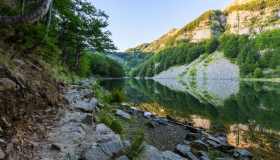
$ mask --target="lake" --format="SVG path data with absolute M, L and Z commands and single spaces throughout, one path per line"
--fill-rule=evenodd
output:
M 261 159 L 277 159 L 280 155 L 280 84 L 276 83 L 260 82 L 243 82 L 231 80 L 203 80 L 199 81 L 190 80 L 186 83 L 179 80 L 169 79 L 147 80 L 125 79 L 127 80 L 103 80 L 99 83 L 106 89 L 110 91 L 117 89 L 122 90 L 127 98 L 126 102 L 134 104 L 142 110 L 149 111 L 161 116 L 169 115 L 180 121 L 185 121 L 192 122 L 194 126 L 201 127 L 214 132 L 226 132 L 229 143 L 237 147 L 246 148 L 252 151 L 255 155 Z

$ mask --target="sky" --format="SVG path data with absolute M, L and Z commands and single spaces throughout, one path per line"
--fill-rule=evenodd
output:
M 99 9 L 104 10 L 106 14 L 110 16 L 108 29 L 112 32 L 112 38 L 115 44 L 120 51 L 133 47 L 146 42 L 150 42 L 157 39 L 162 35 L 170 30 L 174 28 L 180 28 L 184 26 L 196 18 L 204 12 L 210 9 L 223 9 L 234 0 L 89 0 Z

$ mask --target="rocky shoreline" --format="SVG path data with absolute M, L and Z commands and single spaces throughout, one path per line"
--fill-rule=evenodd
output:
M 69 103 L 67 107 L 61 111 L 61 118 L 49 134 L 47 143 L 41 148 L 40 155 L 40 159 L 63 159 L 102 160 L 116 159 L 121 160 L 129 159 L 127 155 L 127 151 L 131 146 L 131 140 L 116 133 L 103 123 L 97 124 L 96 119 L 97 113 L 101 110 L 104 105 L 100 104 L 94 95 L 91 89 L 91 80 L 86 80 L 77 85 L 71 86 L 65 93 L 65 97 Z M 221 133 L 215 135 L 211 135 L 201 128 L 196 128 L 189 124 L 180 123 L 169 117 L 165 118 L 159 117 L 149 112 L 145 112 L 124 104 L 116 108 L 114 114 L 118 117 L 126 121 L 136 117 L 136 123 L 140 122 L 146 126 L 145 132 L 148 130 L 154 131 L 159 130 L 155 137 L 165 137 L 164 129 L 166 130 L 178 127 L 182 129 L 181 135 L 173 145 L 166 147 L 169 149 L 163 151 L 157 147 L 161 144 L 156 145 L 145 142 L 142 145 L 142 150 L 135 159 L 144 160 L 182 160 L 186 159 L 195 160 L 207 160 L 212 159 L 210 152 L 219 152 L 220 156 L 215 159 L 252 159 L 252 154 L 248 151 L 244 149 L 237 149 L 227 143 L 227 139 L 225 134 Z M 175 131 L 173 136 L 176 137 Z

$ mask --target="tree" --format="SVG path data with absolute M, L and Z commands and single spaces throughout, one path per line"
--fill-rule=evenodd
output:
M 205 47 L 207 53 L 212 53 L 216 51 L 219 46 L 219 42 L 217 38 L 212 38 L 206 42 Z

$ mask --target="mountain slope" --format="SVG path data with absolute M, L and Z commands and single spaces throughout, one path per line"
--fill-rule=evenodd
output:
M 181 41 L 200 42 L 211 38 L 216 37 L 224 33 L 230 33 L 242 35 L 243 34 L 253 34 L 275 29 L 280 28 L 280 0 L 236 0 L 231 4 L 223 11 L 217 10 L 210 10 L 202 14 L 201 16 L 189 23 L 184 27 L 180 29 L 174 29 L 164 35 L 157 40 L 150 43 L 146 43 L 138 46 L 136 48 L 128 49 L 131 51 L 137 50 L 143 52 L 158 52 L 165 48 L 176 46 L 177 43 Z

